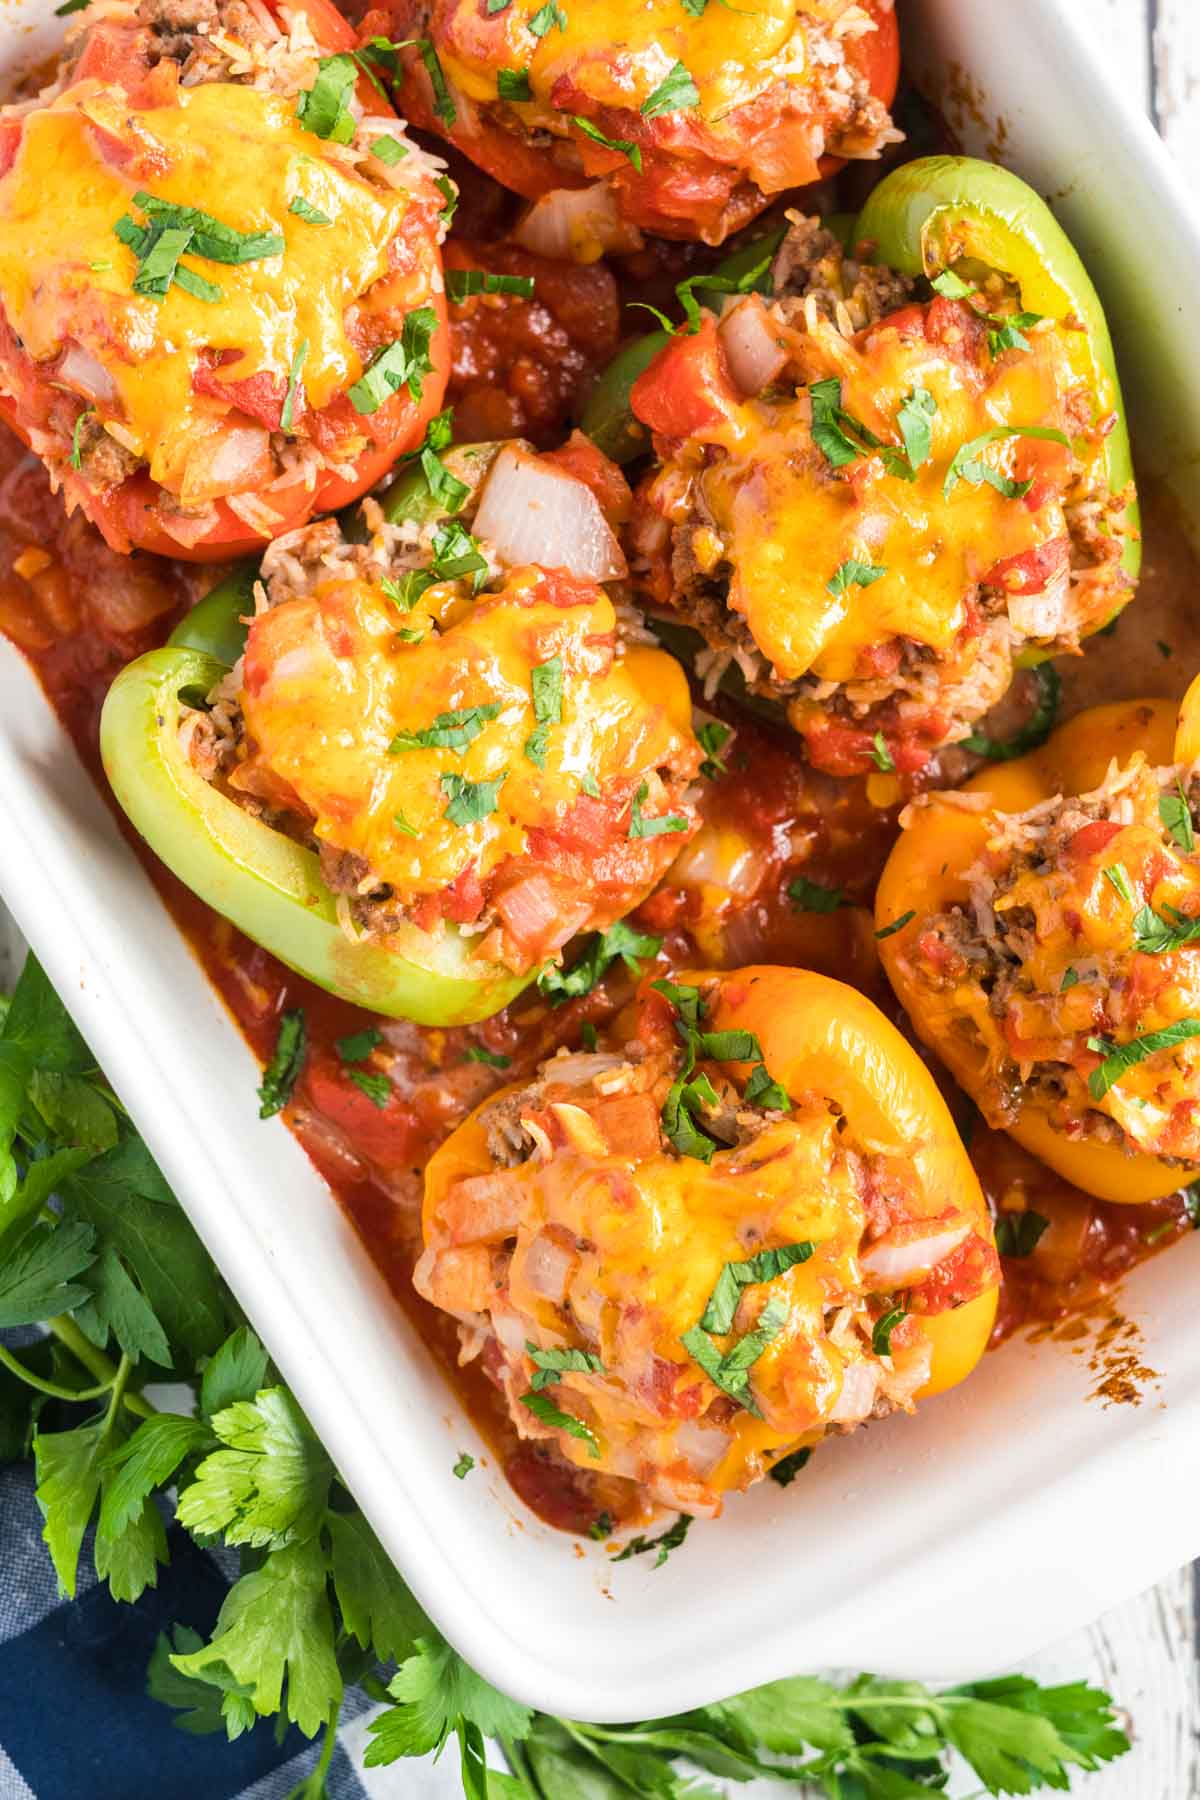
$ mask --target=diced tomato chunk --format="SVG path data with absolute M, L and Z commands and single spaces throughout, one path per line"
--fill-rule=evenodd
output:
M 732 415 L 740 403 L 717 332 L 715 318 L 707 314 L 696 334 L 678 333 L 634 383 L 630 397 L 633 413 L 654 432 L 667 437 L 689 437 L 715 428 Z

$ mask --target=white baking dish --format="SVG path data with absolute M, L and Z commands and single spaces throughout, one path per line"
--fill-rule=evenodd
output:
M 516 1503 L 301 1151 L 280 1123 L 257 1121 L 254 1063 L 91 788 L 20 657 L 0 648 L 0 888 L 138 1122 L 188 1211 L 414 1591 L 464 1654 L 499 1685 L 544 1709 L 604 1721 L 666 1714 L 793 1671 L 846 1663 L 915 1677 L 968 1677 L 1009 1664 L 1200 1551 L 1200 1333 L 1196 1322 L 1200 1235 L 1144 1268 L 1127 1285 L 1121 1305 L 1143 1328 L 1142 1360 L 1162 1373 L 1138 1408 L 1084 1403 L 1092 1377 L 1062 1345 L 1012 1343 L 952 1396 L 824 1449 L 786 1493 L 769 1482 L 693 1532 L 685 1550 L 656 1572 L 646 1559 L 619 1565 L 544 1528 Z M 906 9 L 910 59 L 936 89 L 972 98 L 950 108 L 969 148 L 983 150 L 1003 120 L 1004 159 L 1049 195 L 1090 263 L 1116 330 L 1144 461 L 1184 486 L 1200 478 L 1200 369 L 1194 359 L 1200 244 L 1183 195 L 1148 127 L 1109 93 L 1068 19 L 1071 0 L 922 0 Z M 47 49 L 48 0 L 16 0 L 0 27 L 9 64 Z M 450 1473 L 464 1447 L 486 1464 L 465 1482 Z

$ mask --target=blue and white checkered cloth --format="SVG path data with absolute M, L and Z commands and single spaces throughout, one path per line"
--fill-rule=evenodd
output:
M 320 1748 L 291 1727 L 279 1745 L 268 1720 L 232 1744 L 221 1734 L 197 1737 L 178 1730 L 169 1709 L 145 1693 L 146 1669 L 159 1633 L 178 1621 L 209 1635 L 228 1583 L 216 1559 L 196 1547 L 180 1527 L 169 1530 L 171 1561 L 136 1604 L 115 1604 L 92 1568 L 90 1532 L 80 1559 L 77 1598 L 62 1600 L 42 1535 L 30 1464 L 0 1469 L 0 1800 L 283 1800 L 312 1769 Z M 377 1770 L 363 1770 L 368 1724 L 379 1708 L 357 1690 L 350 1691 L 326 1788 L 331 1800 L 462 1800 L 457 1757 L 452 1744 L 440 1763 L 408 1761 Z

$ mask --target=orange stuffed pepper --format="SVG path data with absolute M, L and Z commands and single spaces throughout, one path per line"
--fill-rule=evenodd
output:
M 418 1290 L 460 1320 L 465 1354 L 480 1354 L 521 1435 L 555 1447 L 577 1468 L 626 1482 L 624 1515 L 648 1501 L 714 1515 L 727 1491 L 742 1489 L 823 1436 L 902 1409 L 965 1378 L 984 1351 L 996 1310 L 998 1266 L 986 1204 L 946 1107 L 926 1069 L 890 1023 L 862 995 L 822 975 L 765 966 L 646 983 L 593 1053 L 559 1053 L 526 1085 L 492 1097 L 437 1151 L 427 1170 Z
M 1200 870 L 1194 823 L 1200 803 L 1194 768 L 1200 751 L 1200 684 L 1193 684 L 1178 716 L 1166 701 L 1130 701 L 1081 713 L 1026 758 L 983 771 L 954 794 L 935 794 L 913 807 L 878 888 L 877 919 L 885 971 L 919 1032 L 989 1119 L 1077 1187 L 1104 1200 L 1136 1203 L 1166 1196 L 1200 1170 Z

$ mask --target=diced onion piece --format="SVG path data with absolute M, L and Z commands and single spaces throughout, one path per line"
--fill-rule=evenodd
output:
M 607 1154 L 608 1146 L 588 1112 L 580 1107 L 568 1102 L 552 1102 L 550 1108 L 570 1146 L 588 1155 L 602 1157 Z
M 196 443 L 189 453 L 182 484 L 182 498 L 188 506 L 262 486 L 272 475 L 268 431 L 260 425 L 227 423 Z
M 524 1256 L 521 1272 L 525 1281 L 534 1292 L 556 1304 L 563 1302 L 577 1259 L 575 1255 L 549 1235 L 541 1232 L 530 1244 Z
M 865 1362 L 852 1362 L 845 1368 L 841 1390 L 829 1416 L 829 1422 L 839 1424 L 856 1424 L 866 1418 L 872 1410 L 880 1377 L 880 1371 L 876 1365 Z
M 547 932 L 553 930 L 557 920 L 558 905 L 554 886 L 544 874 L 534 873 L 519 880 L 500 894 L 495 903 L 496 910 L 504 920 L 510 934 L 518 944 L 536 946 Z
M 1007 595 L 1007 611 L 1012 628 L 1024 637 L 1037 640 L 1052 640 L 1068 631 L 1067 614 L 1071 603 L 1069 569 L 1064 566 L 1039 592 L 1009 591 Z
M 529 452 L 509 446 L 499 453 L 485 482 L 473 526 L 475 535 L 491 545 L 500 559 L 511 566 L 532 565 L 565 569 L 578 577 L 602 582 L 621 579 L 627 574 L 626 560 L 591 488 Z
M 507 1170 L 464 1178 L 448 1191 L 442 1203 L 442 1219 L 455 1243 L 499 1241 L 514 1234 L 519 1224 L 522 1207 L 522 1189 L 515 1175 Z
M 59 364 L 55 379 L 73 388 L 94 401 L 111 402 L 116 398 L 116 387 L 111 375 L 91 353 L 77 344 L 72 344 L 65 351 Z
M 745 395 L 759 394 L 775 379 L 788 361 L 787 352 L 779 342 L 773 324 L 760 296 L 754 293 L 739 300 L 724 312 L 718 330 L 734 379 Z
M 704 825 L 696 837 L 681 853 L 672 866 L 672 885 L 696 888 L 712 886 L 743 900 L 749 900 L 758 892 L 767 871 L 768 853 L 736 829 L 709 823 Z
M 206 536 L 217 524 L 217 512 L 211 505 L 197 512 L 187 513 L 177 513 L 164 508 L 160 509 L 158 522 L 167 534 L 182 545 L 189 548 Z
M 493 1302 L 491 1309 L 491 1321 L 493 1330 L 497 1339 L 508 1354 L 520 1358 L 524 1353 L 525 1343 L 529 1336 L 529 1325 L 518 1314 L 500 1303 Z
M 637 228 L 621 218 L 612 189 L 606 180 L 579 189 L 557 189 L 535 201 L 511 234 L 512 241 L 537 254 L 553 259 L 591 263 L 608 254 L 641 249 L 643 239 Z
M 694 1476 L 701 1480 L 706 1479 L 718 1465 L 730 1446 L 730 1438 L 723 1430 L 691 1420 L 684 1420 L 677 1428 L 674 1434 L 673 1448 L 676 1454 L 686 1460 Z
M 968 1220 L 938 1221 L 925 1230 L 914 1230 L 912 1225 L 896 1227 L 872 1244 L 860 1259 L 863 1275 L 875 1291 L 886 1291 L 910 1285 L 921 1279 L 963 1243 L 972 1229 Z

